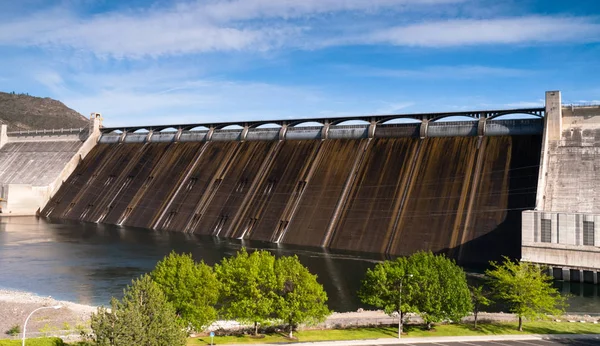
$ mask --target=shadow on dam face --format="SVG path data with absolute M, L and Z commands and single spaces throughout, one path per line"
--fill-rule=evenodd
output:
M 537 185 L 541 135 L 516 136 L 413 138 L 344 139 L 295 141 L 134 143 L 98 144 L 79 166 L 41 213 L 46 217 L 106 223 L 234 238 L 258 240 L 308 246 L 322 246 L 342 250 L 407 255 L 421 249 L 445 253 L 463 263 L 483 263 L 501 256 L 520 257 L 521 210 L 534 208 Z

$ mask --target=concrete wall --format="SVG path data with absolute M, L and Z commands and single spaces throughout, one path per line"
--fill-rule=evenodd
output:
M 91 150 L 96 144 L 100 136 L 100 130 L 101 118 L 99 114 L 92 114 L 90 121 L 90 128 L 79 133 L 70 131 L 31 131 L 6 135 L 6 128 L 1 128 L 0 139 L 7 137 L 5 141 L 0 141 L 0 171 L 0 183 L 3 201 L 1 210 L 4 215 L 34 215 L 43 208 L 65 180 L 70 176 L 79 163 Z
M 552 138 L 548 141 L 548 147 L 544 158 L 547 166 L 546 182 L 543 191 L 543 203 L 537 206 L 539 210 L 559 212 L 600 214 L 600 106 L 594 107 L 569 107 L 562 109 L 562 126 L 560 130 L 560 137 Z M 547 119 L 550 124 L 552 119 Z
M 562 107 L 560 91 L 546 92 L 546 113 L 539 172 L 539 179 L 535 211 L 524 211 L 522 219 L 522 260 L 554 266 L 570 268 L 600 268 L 600 110 L 600 106 L 570 107 Z M 595 240 L 593 245 L 583 245 L 583 222 L 592 222 L 595 228 Z M 550 220 L 551 238 L 550 243 L 542 241 L 542 220 Z
M 600 268 L 600 215 L 567 213 L 558 213 L 539 211 L 525 211 L 522 216 L 522 260 L 535 263 L 540 263 L 552 266 L 584 269 L 589 268 Z M 584 222 L 594 225 L 594 245 L 584 245 Z M 543 220 L 550 220 L 550 242 L 544 242 L 542 231 Z

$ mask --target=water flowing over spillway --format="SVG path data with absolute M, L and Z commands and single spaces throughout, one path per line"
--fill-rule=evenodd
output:
M 82 162 L 44 209 L 42 215 L 50 217 L 192 233 L 348 250 L 405 255 L 421 249 L 446 253 L 464 263 L 485 262 L 503 255 L 519 257 L 521 211 L 535 206 L 541 139 L 540 135 L 515 136 L 346 139 L 262 141 L 247 141 L 98 144 Z

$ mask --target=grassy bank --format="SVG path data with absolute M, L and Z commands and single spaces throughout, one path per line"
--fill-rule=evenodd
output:
M 524 332 L 517 332 L 517 323 L 482 323 L 477 330 L 473 329 L 471 324 L 448 325 L 440 325 L 429 331 L 420 326 L 405 326 L 406 337 L 476 336 L 491 335 L 542 334 L 600 334 L 600 324 L 584 323 L 552 322 L 529 322 L 524 324 Z M 249 336 L 218 336 L 214 338 L 215 345 L 240 344 L 281 343 L 347 340 L 389 338 L 397 338 L 397 327 L 372 327 L 370 328 L 338 329 L 334 330 L 308 330 L 293 333 L 298 338 L 293 341 L 287 338 L 285 333 L 273 333 L 256 338 Z M 27 339 L 27 345 L 34 346 L 64 346 L 68 345 L 75 346 L 84 344 L 74 343 L 67 344 L 56 338 L 39 338 L 37 339 Z M 211 341 L 209 337 L 188 338 L 188 346 L 208 345 Z M 21 345 L 21 340 L 0 340 L 0 346 L 16 346 Z
M 440 325 L 429 331 L 420 326 L 405 326 L 406 337 L 465 336 L 520 334 L 600 334 L 600 325 L 588 323 L 546 322 L 529 322 L 524 324 L 524 332 L 517 331 L 517 323 L 490 323 L 480 324 L 478 329 L 474 330 L 471 324 L 447 325 Z M 256 338 L 249 336 L 218 336 L 213 338 L 216 345 L 237 344 L 280 343 L 365 339 L 390 338 L 397 338 L 397 327 L 373 327 L 371 328 L 363 328 L 332 330 L 308 330 L 294 333 L 298 340 L 291 341 L 285 334 L 270 334 L 260 338 Z M 188 346 L 210 344 L 210 337 L 188 338 Z
M 31 346 L 62 346 L 67 345 L 59 338 L 27 338 L 26 345 Z M 0 346 L 21 346 L 22 344 L 21 338 L 17 340 L 0 340 Z

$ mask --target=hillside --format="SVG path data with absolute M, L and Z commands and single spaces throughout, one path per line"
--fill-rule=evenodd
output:
M 69 108 L 61 102 L 50 98 L 43 98 L 31 96 L 23 94 L 16 94 L 0 92 L 0 121 L 8 126 L 8 132 L 13 131 L 39 129 L 74 128 L 89 126 L 86 118 L 74 110 Z

